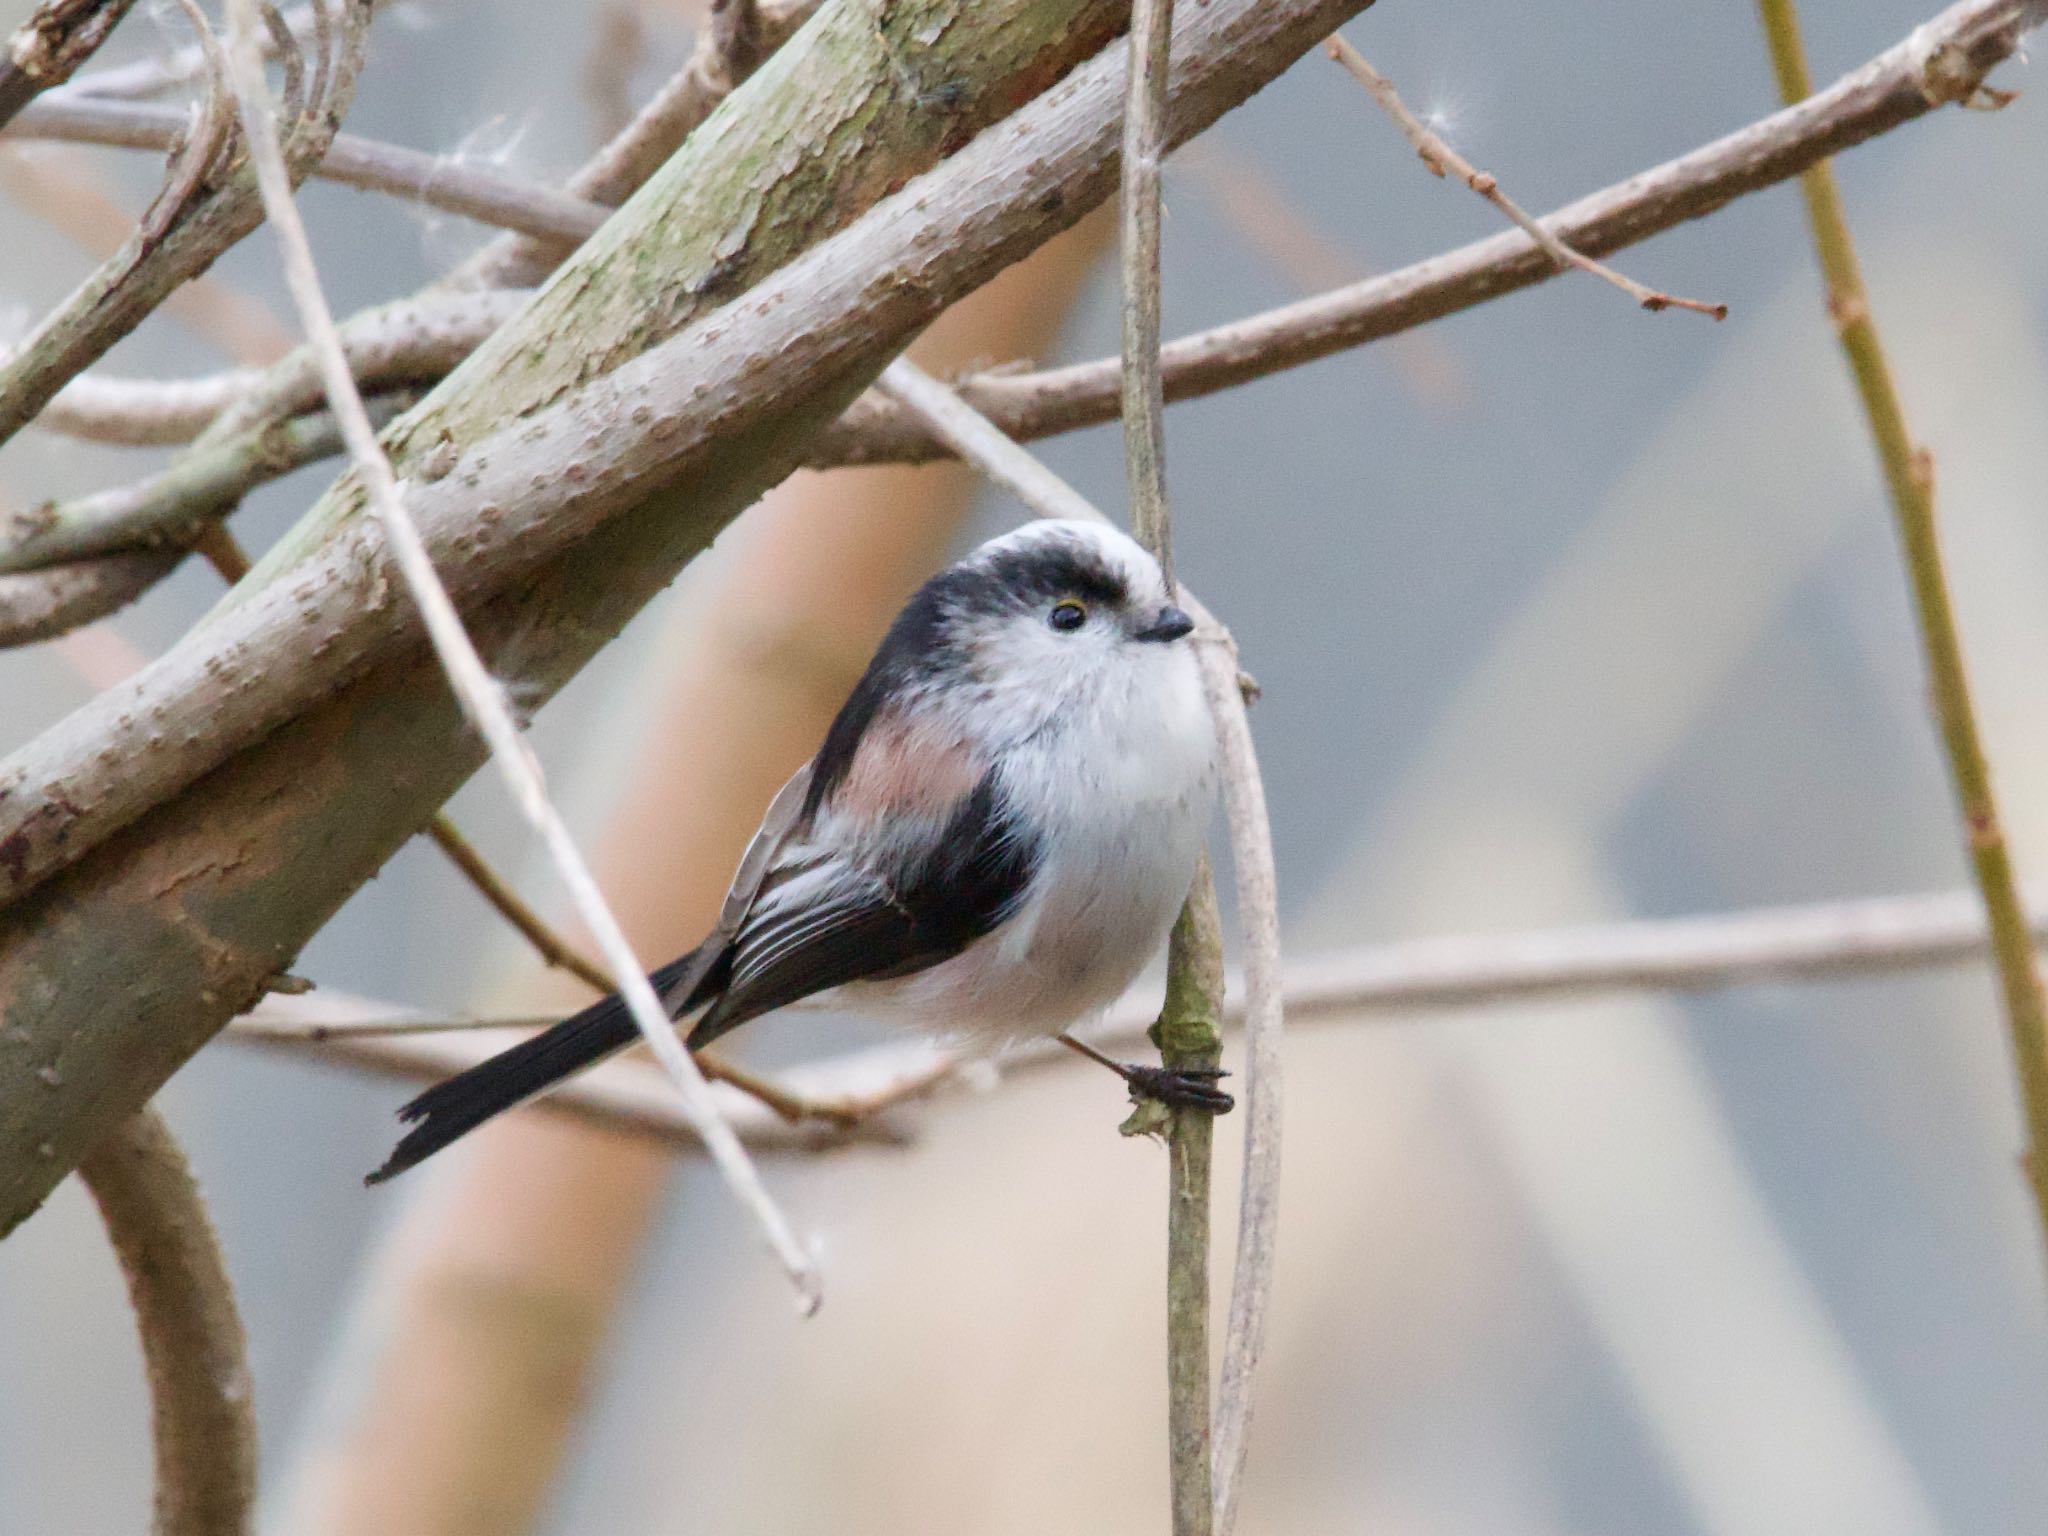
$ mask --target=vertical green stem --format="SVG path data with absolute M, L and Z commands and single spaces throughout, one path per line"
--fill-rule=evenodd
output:
M 1130 509 L 1134 535 L 1159 559 L 1170 595 L 1175 591 L 1165 470 L 1161 344 L 1161 161 L 1164 153 L 1173 0 L 1133 0 L 1122 144 L 1121 192 L 1122 418 Z M 1170 1469 L 1173 1536 L 1210 1536 L 1216 1522 L 1212 1488 L 1208 1326 L 1212 1119 L 1207 1112 L 1140 1104 L 1123 1129 L 1155 1131 L 1165 1139 L 1169 1160 L 1167 1319 Z M 1214 1067 L 1221 1054 L 1216 1022 L 1222 1005 L 1222 952 L 1213 881 L 1205 858 L 1171 938 L 1168 961 L 1167 997 L 1152 1036 L 1167 1067 Z
M 1168 1416 L 1174 1536 L 1205 1535 L 1212 1529 L 1209 1315 L 1210 1190 L 1214 1116 L 1202 1109 L 1169 1110 L 1163 1130 L 1169 1156 L 1169 1199 L 1167 1240 Z M 1220 1019 L 1224 993 L 1220 924 L 1212 875 L 1205 856 L 1170 941 L 1166 1000 L 1151 1034 L 1168 1068 L 1214 1068 L 1221 1058 Z
M 1822 161 L 1803 174 L 1802 185 L 1830 312 L 1867 418 L 1888 488 L 1908 573 L 1935 710 L 1965 831 L 1967 852 L 1986 908 L 2027 1129 L 2026 1174 L 2048 1232 L 2048 1170 L 2041 1162 L 2048 1139 L 2048 1011 L 2024 908 L 1992 787 L 1990 768 L 1969 692 L 1966 666 L 1936 529 L 1933 462 L 1912 440 L 1876 327 L 1830 162 Z M 1804 99 L 1812 89 L 1794 0 L 1757 0 L 1781 98 L 1788 104 Z

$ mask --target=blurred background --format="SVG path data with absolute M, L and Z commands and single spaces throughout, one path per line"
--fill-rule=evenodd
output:
M 1403 337 L 1171 411 L 1169 459 L 1181 573 L 1234 627 L 1252 672 L 1291 950 L 1962 885 L 1966 878 L 1877 469 L 1826 321 L 1796 188 L 1784 185 L 1616 258 L 1645 283 L 1730 304 L 1728 321 L 1645 313 L 1576 275 Z M 2018 1535 L 2048 1514 L 2048 1312 L 2002 1027 L 1988 971 L 1974 968 L 1861 981 L 1367 1017 L 1290 1039 L 1280 1275 L 1242 1508 L 1243 1531 L 1495 1536 Z M 823 1249 L 828 1305 L 802 1324 L 744 1222 L 698 1163 L 534 1115 L 378 1192 L 358 1180 L 386 1151 L 405 1085 L 218 1043 L 163 1096 L 211 1199 L 250 1331 L 270 1530 L 989 1532 L 1164 1529 L 1161 1152 L 1116 1137 L 1120 1090 L 1096 1073 L 1051 1074 L 915 1113 L 916 1146 L 770 1166 L 771 1185 Z M 944 556 L 1021 516 L 950 470 L 888 470 L 797 481 L 742 521 L 536 722 L 546 767 L 648 948 L 692 941 L 762 803 L 813 743 L 897 601 Z M 2020 868 L 2048 866 L 2048 108 L 2030 92 L 2000 116 L 1942 111 L 1838 163 L 1912 421 L 1936 456 L 1951 572 Z M 1383 0 L 1346 34 L 1524 207 L 1543 211 L 1765 115 L 1775 96 L 1751 7 Z M 1425 172 L 1355 82 L 1315 55 L 1169 166 L 1168 336 L 1493 234 L 1495 211 Z M 582 7 L 513 0 L 407 0 L 380 18 L 350 130 L 559 179 L 686 55 L 700 18 L 688 0 Z M 149 1517 L 148 1406 L 118 1272 L 75 1180 L 0 1250 L 0 1533 L 137 1531 Z M 317 938 L 295 968 L 323 985 L 431 1008 L 545 1009 L 574 1002 L 426 845 L 415 843 Z M 154 157 L 12 144 L 0 149 L 0 323 L 15 337 L 77 281 L 157 184 Z M 1098 223 L 933 344 L 938 361 L 1113 353 L 1115 284 Z M 413 291 L 485 238 L 474 227 L 319 183 L 302 197 L 338 310 Z M 270 241 L 260 232 L 215 269 L 210 310 L 154 318 L 107 367 L 166 378 L 276 354 L 293 338 Z M 107 637 L 0 654 L 0 750 L 27 739 L 84 699 Z M 28 433 L 0 453 L 0 501 L 12 507 L 134 479 L 158 457 Z M 1934 0 L 1809 0 L 1814 75 L 1826 83 L 1907 35 Z M 108 628 L 153 655 L 216 600 L 220 580 L 196 560 Z M 549 911 L 562 905 L 493 783 L 479 780 L 452 813 Z M 1106 509 L 1122 506 L 1119 438 L 1102 428 L 1044 444 L 1046 459 Z M 867 1039 L 858 1023 L 801 1014 L 747 1032 L 749 1060 L 771 1066 Z M 234 526 L 253 548 L 277 537 L 326 480 L 317 468 L 260 492 Z M 526 1360 L 490 1376 L 494 1305 L 538 1298 Z M 168 7 L 123 25 L 110 61 L 184 41 Z M 447 1456 L 456 1503 L 438 1513 L 406 1458 Z M 1218 1190 L 1220 1289 L 1235 1207 L 1234 1172 Z M 1238 1117 L 1220 1123 L 1219 1168 L 1235 1169 Z

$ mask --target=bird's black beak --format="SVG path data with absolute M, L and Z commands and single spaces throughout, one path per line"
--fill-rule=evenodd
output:
M 1133 638 L 1140 641 L 1169 642 L 1180 639 L 1191 633 L 1195 626 L 1190 616 L 1178 606 L 1169 605 L 1162 608 L 1150 625 L 1134 632 Z

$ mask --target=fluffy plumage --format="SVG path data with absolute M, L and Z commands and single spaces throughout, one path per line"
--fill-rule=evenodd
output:
M 1214 737 L 1187 631 L 1156 562 L 1124 534 L 1089 523 L 1035 522 L 989 543 L 928 581 L 904 607 L 810 763 L 786 793 L 803 795 L 786 828 L 764 828 L 766 869 L 751 895 L 739 886 L 719 932 L 651 977 L 676 1019 L 696 1016 L 687 1041 L 693 1049 L 762 1014 L 819 993 L 848 1008 L 990 1048 L 1067 1028 L 1097 1013 L 1124 990 L 1158 948 L 1188 888 L 1214 803 Z M 396 1175 L 493 1116 L 632 1042 L 636 1028 L 616 995 L 422 1094 L 400 1112 L 413 1125 L 371 1183 Z

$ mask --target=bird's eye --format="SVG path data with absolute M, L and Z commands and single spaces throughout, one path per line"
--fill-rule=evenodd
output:
M 1079 629 L 1087 620 L 1087 610 L 1083 604 L 1073 599 L 1064 599 L 1053 605 L 1048 616 L 1048 622 L 1056 631 L 1069 632 Z

